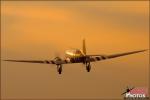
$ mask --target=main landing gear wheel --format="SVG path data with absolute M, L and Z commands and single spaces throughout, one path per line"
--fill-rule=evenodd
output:
M 60 75 L 62 72 L 62 65 L 57 65 L 57 70 Z
M 91 66 L 89 62 L 88 64 L 87 62 L 86 67 L 87 72 L 90 72 L 91 68 Z

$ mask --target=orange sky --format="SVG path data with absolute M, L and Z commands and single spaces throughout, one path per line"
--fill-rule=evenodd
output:
M 23 1 L 1 1 L 1 48 L 2 58 L 7 59 L 7 58 L 14 59 L 39 59 L 43 60 L 48 59 L 53 59 L 55 55 L 64 56 L 65 49 L 74 48 L 82 48 L 82 38 L 86 38 L 88 54 L 110 54 L 149 48 L 149 6 L 148 1 L 98 1 L 43 1 L 29 1 L 31 2 Z M 126 86 L 144 87 L 148 87 L 148 58 L 149 60 L 148 52 L 137 54 L 111 60 L 94 63 L 92 65 L 92 69 L 91 73 L 86 73 L 85 68 L 81 64 L 69 65 L 64 65 L 64 70 L 63 75 L 57 75 L 55 66 L 47 65 L 2 62 L 2 97 L 5 98 L 122 98 L 121 93 Z

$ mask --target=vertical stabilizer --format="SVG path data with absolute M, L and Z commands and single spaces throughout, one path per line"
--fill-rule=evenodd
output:
M 83 52 L 86 56 L 86 46 L 85 39 L 83 39 Z

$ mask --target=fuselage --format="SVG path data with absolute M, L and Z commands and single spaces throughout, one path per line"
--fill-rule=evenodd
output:
M 84 60 L 84 58 L 85 54 L 81 51 L 83 50 L 77 49 L 69 49 L 71 50 L 66 50 L 65 54 L 66 60 L 73 62 L 80 62 L 78 61 L 83 62 Z
M 77 49 L 69 49 L 71 50 L 66 50 L 65 55 L 67 57 L 72 58 L 77 57 L 81 57 L 85 55 L 81 50 Z

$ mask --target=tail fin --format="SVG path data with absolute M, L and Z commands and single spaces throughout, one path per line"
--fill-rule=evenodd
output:
M 82 50 L 83 48 L 83 52 L 86 56 L 86 46 L 85 39 L 83 39 L 83 46 Z

